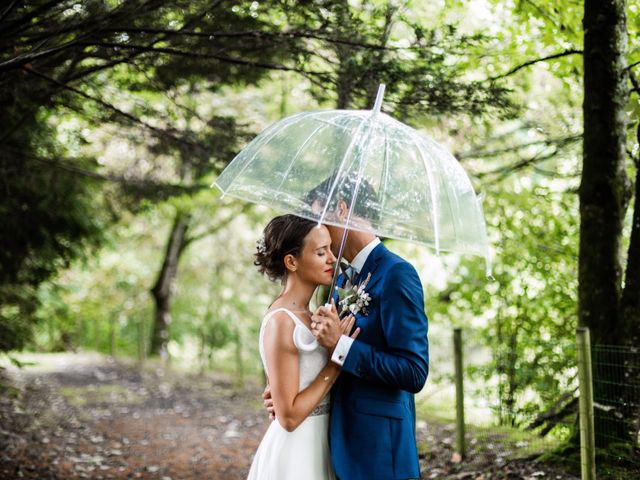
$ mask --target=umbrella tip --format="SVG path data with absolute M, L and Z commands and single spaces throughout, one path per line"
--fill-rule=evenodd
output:
M 495 281 L 495 278 L 492 273 L 492 256 L 490 251 L 487 251 L 487 252 L 485 256 L 485 270 L 486 278 L 490 281 Z
M 374 114 L 380 112 L 382 101 L 383 99 L 386 86 L 385 84 L 380 84 L 379 87 L 374 106 L 373 110 Z
M 211 184 L 209 188 L 217 187 L 221 192 L 221 195 L 220 200 L 224 199 L 226 192 L 217 182 L 217 180 Z

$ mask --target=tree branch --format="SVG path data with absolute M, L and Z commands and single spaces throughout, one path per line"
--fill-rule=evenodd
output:
M 184 248 L 220 230 L 226 226 L 234 220 L 239 215 L 245 213 L 252 208 L 252 204 L 245 203 L 239 211 L 231 214 L 226 218 L 220 222 L 210 228 L 206 229 L 199 233 L 184 239 Z
M 547 177 L 553 178 L 566 179 L 575 179 L 580 177 L 581 173 L 580 171 L 575 173 L 567 174 L 563 174 L 543 169 L 535 165 L 531 166 L 535 172 Z
M 176 96 L 175 92 L 171 92 L 165 89 L 160 85 L 157 82 L 154 78 L 149 75 L 147 71 L 136 64 L 131 64 L 132 67 L 137 70 L 140 74 L 144 76 L 149 83 L 151 85 L 166 98 L 176 107 L 181 110 L 185 112 L 204 123 L 207 123 L 207 120 L 201 117 L 199 113 L 195 110 L 179 102 Z
M 531 60 L 515 67 L 503 74 L 493 77 L 491 77 L 487 80 L 493 81 L 504 78 L 513 74 L 524 68 L 538 63 L 571 55 L 577 54 L 581 54 L 584 52 L 582 50 L 574 49 L 569 49 L 561 52 L 537 59 Z
M 333 74 L 329 71 L 306 71 L 293 67 L 289 67 L 279 64 L 273 64 L 254 61 L 220 55 L 187 51 L 166 47 L 149 47 L 144 45 L 128 44 L 109 42 L 80 42 L 79 46 L 98 46 L 102 47 L 127 50 L 130 49 L 147 53 L 161 53 L 189 58 L 204 59 L 211 59 L 233 64 L 254 67 L 271 70 L 289 71 L 320 76 Z
M 66 79 L 65 78 L 65 83 L 69 83 L 92 74 L 122 63 L 127 63 L 143 53 L 134 51 L 130 54 L 120 58 L 112 60 L 101 65 L 88 68 Z M 206 14 L 206 13 L 196 14 L 191 18 L 185 22 L 181 28 L 176 31 L 179 32 L 189 27 L 202 18 L 202 16 Z M 167 36 L 165 35 L 161 35 L 153 39 L 148 43 L 148 47 L 151 47 L 161 41 L 166 40 Z M 216 2 L 209 6 L 210 10 L 216 7 L 224 0 L 217 0 Z M 136 64 L 132 63 L 130 64 L 134 65 Z
M 540 150 L 537 154 L 509 165 L 504 166 L 490 171 L 474 173 L 476 177 L 481 178 L 493 175 L 498 175 L 500 180 L 513 173 L 535 163 L 547 160 L 554 157 L 558 152 L 558 148 L 556 148 L 551 152 L 542 156 L 543 150 Z
M 157 28 L 126 28 L 103 29 L 102 31 L 110 32 L 139 33 L 164 33 L 170 35 L 178 34 L 186 36 L 209 38 L 236 38 L 240 37 L 257 38 L 292 38 L 313 39 L 335 44 L 340 44 L 370 50 L 399 51 L 424 50 L 424 46 L 408 47 L 392 47 L 369 43 L 360 42 L 352 40 L 324 35 L 320 34 L 325 30 L 292 30 L 280 32 L 270 32 L 258 30 L 235 32 L 209 32 L 179 31 Z
M 0 16 L 0 22 L 2 22 L 10 13 L 18 2 L 20 0 L 13 0 L 2 13 Z
M 24 66 L 23 70 L 29 73 L 44 79 L 66 90 L 90 100 L 127 119 L 135 124 L 138 124 L 160 136 L 169 138 L 179 143 L 192 147 L 199 147 L 199 145 L 195 144 L 173 134 L 166 130 L 154 126 L 147 123 L 133 115 L 120 109 L 109 103 L 99 98 L 94 97 L 76 88 L 61 82 L 31 68 Z
M 29 154 L 9 147 L 4 148 L 15 154 L 60 170 L 85 177 L 105 182 L 115 183 L 125 187 L 140 190 L 147 190 L 164 191 L 170 195 L 174 195 L 187 193 L 190 194 L 205 190 L 210 190 L 210 186 L 203 184 L 186 185 L 171 183 L 166 183 L 145 179 L 128 178 L 124 176 L 109 174 L 103 174 L 86 169 L 74 164 L 70 161 L 53 159 Z
M 556 21 L 541 7 L 535 3 L 531 0 L 523 0 L 524 2 L 529 4 L 530 5 L 551 23 L 556 27 L 558 27 L 558 25 Z
M 543 425 L 545 425 L 543 429 L 538 433 L 542 438 L 547 434 L 566 417 L 574 413 L 577 409 L 578 399 L 575 395 L 575 389 L 574 392 L 568 392 L 562 395 L 559 400 L 546 411 L 538 415 L 530 424 L 525 427 L 525 430 L 533 430 Z
M 629 70 L 629 73 L 628 71 L 630 82 L 631 82 L 633 87 L 630 91 L 630 93 L 634 93 L 634 92 L 640 95 L 640 85 L 636 77 L 633 72 Z M 637 63 L 640 64 L 640 62 Z
M 60 4 L 64 0 L 52 0 L 48 2 L 36 7 L 24 16 L 20 18 L 7 23 L 11 25 L 11 28 L 22 25 L 32 25 L 31 20 L 36 17 L 41 13 Z M 16 31 L 9 28 L 5 27 L 2 33 L 7 36 L 16 37 Z
M 63 50 L 77 46 L 81 40 L 88 38 L 96 33 L 96 29 L 95 25 L 102 20 L 112 20 L 117 19 L 120 14 L 120 10 L 124 8 L 125 2 L 123 4 L 110 12 L 101 19 L 92 19 L 90 25 L 86 25 L 89 30 L 70 41 L 61 45 L 39 52 L 31 52 L 23 55 L 19 55 L 9 60 L 0 63 L 0 71 L 4 71 L 21 67 L 24 65 L 42 57 L 48 56 Z M 182 27 L 174 31 L 177 33 L 192 26 L 194 22 L 202 18 L 209 10 L 217 7 L 223 0 L 217 0 L 204 11 L 196 14 L 184 23 Z M 152 8 L 152 3 L 157 0 L 149 0 L 143 3 L 137 8 Z M 83 24 L 66 29 L 70 32 L 76 30 L 85 25 Z M 162 40 L 166 39 L 166 35 L 162 35 L 161 37 L 152 41 L 152 45 Z M 59 33 L 55 32 L 52 34 L 48 34 L 45 40 L 54 37 Z M 103 31 L 103 29 L 98 28 L 97 31 Z M 54 6 L 58 1 L 53 1 Z
M 489 150 L 472 150 L 454 155 L 460 160 L 470 158 L 486 158 L 498 156 L 507 153 L 515 152 L 529 147 L 538 145 L 555 146 L 563 146 L 578 141 L 582 138 L 582 133 L 562 137 L 550 138 L 517 145 L 512 147 L 506 147 L 501 149 Z
M 45 56 L 53 54 L 72 47 L 78 45 L 79 38 L 75 39 L 58 46 L 42 51 L 20 55 L 4 62 L 0 63 L 0 72 L 23 67 L 27 64 L 32 62 L 35 60 Z

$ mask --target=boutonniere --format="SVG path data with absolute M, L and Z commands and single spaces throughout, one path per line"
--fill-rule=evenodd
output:
M 365 290 L 371 276 L 370 272 L 365 279 L 357 285 L 353 285 L 346 288 L 337 288 L 338 296 L 339 316 L 340 318 L 349 313 L 354 315 L 360 313 L 365 316 L 368 315 L 368 309 L 371 299 L 370 295 Z

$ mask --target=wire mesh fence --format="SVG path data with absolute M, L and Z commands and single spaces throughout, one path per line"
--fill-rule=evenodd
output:
M 513 382 L 527 380 L 527 374 L 517 378 L 516 372 L 500 367 L 495 373 L 486 370 L 497 365 L 489 348 L 461 332 L 459 345 L 441 338 L 432 342 L 434 373 L 424 395 L 419 397 L 419 416 L 434 424 L 447 425 L 455 432 L 454 447 L 470 462 L 477 456 L 492 456 L 498 459 L 542 458 L 564 466 L 568 471 L 586 478 L 596 478 L 635 479 L 640 478 L 640 352 L 638 348 L 603 345 L 590 345 L 591 391 L 593 401 L 585 402 L 584 390 L 578 385 L 585 382 L 579 362 L 581 344 L 572 339 L 548 342 L 543 348 L 560 349 L 566 362 L 549 376 L 539 378 L 535 389 L 520 385 L 516 389 Z M 511 366 L 521 370 L 550 367 L 538 357 L 511 359 Z M 579 413 L 582 407 L 585 418 L 592 416 L 593 442 L 580 430 L 585 428 Z M 585 459 L 591 455 L 594 461 L 594 476 L 589 477 L 585 471 Z M 546 392 L 544 388 L 545 379 L 553 380 Z M 456 371 L 455 362 L 462 362 L 465 367 Z M 435 362 L 447 362 L 446 368 L 440 368 Z
M 606 476 L 612 478 L 640 478 L 640 351 L 635 347 L 626 347 L 598 344 L 591 346 L 593 381 L 593 408 L 594 442 L 596 450 L 596 469 L 599 478 Z M 627 472 L 633 473 L 635 476 L 626 476 Z

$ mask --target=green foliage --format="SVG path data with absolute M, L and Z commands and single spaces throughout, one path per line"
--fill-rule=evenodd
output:
M 470 54 L 487 47 L 490 37 L 477 33 L 467 35 L 460 32 L 454 23 L 430 27 L 404 2 L 395 2 L 320 0 L 312 2 L 317 8 L 301 9 L 287 8 L 287 23 L 297 31 L 310 31 L 316 34 L 306 41 L 308 52 L 301 57 L 301 62 L 308 62 L 322 69 L 321 82 L 313 82 L 311 94 L 322 103 L 330 101 L 339 108 L 370 108 L 380 83 L 386 83 L 385 110 L 393 110 L 396 116 L 403 119 L 413 119 L 453 113 L 474 116 L 490 112 L 497 115 L 514 114 L 515 106 L 506 88 L 498 82 L 488 82 L 470 79 L 468 73 Z
M 474 380 L 480 375 L 484 397 L 488 386 L 498 404 L 494 405 L 502 423 L 516 425 L 529 422 L 532 415 L 553 405 L 561 395 L 574 388 L 575 372 L 572 344 L 576 325 L 577 291 L 577 198 L 572 194 L 565 194 L 537 186 L 522 189 L 517 193 L 501 192 L 499 196 L 486 198 L 485 209 L 490 231 L 495 235 L 494 281 L 487 282 L 481 264 L 463 261 L 435 307 L 436 320 L 441 315 L 455 319 L 455 324 L 466 327 L 468 344 L 488 347 L 491 353 L 489 360 L 481 364 L 472 364 L 468 371 Z
M 29 315 L 33 315 L 37 305 L 35 299 L 32 289 L 16 286 L 11 286 L 2 288 L 3 303 L 0 306 L 0 351 L 5 352 L 15 349 L 23 348 L 31 338 L 33 325 L 31 322 L 25 322 L 24 318 Z
M 39 1 L 13 2 L 0 13 L 0 183 L 0 352 L 25 347 L 46 350 L 85 348 L 117 355 L 145 357 L 152 316 L 150 289 L 158 272 L 172 218 L 188 213 L 190 222 L 175 289 L 169 344 L 171 355 L 201 366 L 257 374 L 261 368 L 256 346 L 261 315 L 279 288 L 259 277 L 251 263 L 254 241 L 271 212 L 242 209 L 236 202 L 224 203 L 207 186 L 244 143 L 273 120 L 291 112 L 320 107 L 369 108 L 380 82 L 388 84 L 384 110 L 422 129 L 454 150 L 486 198 L 485 209 L 495 250 L 494 281 L 487 282 L 481 262 L 463 260 L 435 303 L 431 296 L 426 307 L 433 325 L 443 329 L 452 325 L 465 327 L 470 380 L 478 388 L 474 398 L 492 398 L 501 423 L 521 427 L 575 388 L 573 333 L 576 323 L 578 212 L 576 191 L 579 173 L 582 79 L 582 0 L 513 0 L 422 2 L 316 0 L 255 2 L 159 1 Z M 638 73 L 640 6 L 628 1 L 629 62 Z M 627 110 L 635 122 L 640 111 L 640 95 L 635 92 Z M 636 156 L 639 149 L 634 129 L 629 129 L 629 151 Z M 571 53 L 541 62 L 527 63 L 564 52 Z M 429 415 L 446 413 L 445 402 Z M 627 452 L 610 449 L 623 459 Z
M 92 1 L 81 4 L 67 0 L 60 2 L 12 2 L 0 16 L 0 108 L 3 112 L 0 165 L 1 180 L 0 201 L 0 328 L 3 334 L 0 351 L 24 346 L 37 319 L 34 315 L 38 305 L 37 286 L 101 243 L 103 231 L 126 209 L 138 209 L 142 198 L 161 199 L 194 189 L 189 181 L 215 171 L 231 158 L 239 135 L 233 119 L 209 113 L 205 119 L 172 99 L 171 89 L 186 89 L 198 78 L 202 82 L 198 90 L 215 90 L 225 83 L 251 83 L 264 74 L 266 68 L 256 68 L 256 61 L 272 61 L 276 51 L 289 48 L 295 41 L 259 32 L 272 26 L 257 19 L 252 10 L 210 6 L 209 2 L 108 2 Z M 106 133 L 130 139 L 130 151 L 137 149 L 133 162 L 127 165 L 121 158 L 106 166 L 100 159 L 96 137 Z M 186 173 L 182 164 L 166 169 L 167 158 L 178 155 L 190 161 Z M 174 108 L 166 112 L 156 107 L 162 98 Z M 221 34 L 221 27 L 232 32 L 247 32 L 239 36 Z M 185 110 L 188 114 L 185 128 L 176 128 L 185 122 Z
M 0 351 L 21 348 L 29 338 L 31 330 L 30 320 L 38 305 L 36 288 L 39 283 L 48 278 L 60 269 L 68 266 L 72 260 L 82 256 L 92 246 L 97 245 L 102 237 L 102 229 L 110 216 L 104 210 L 95 183 L 82 180 L 71 172 L 54 170 L 48 167 L 49 157 L 66 151 L 65 147 L 47 138 L 47 134 L 53 131 L 50 125 L 53 120 L 50 115 L 41 115 L 40 121 L 26 121 L 14 137 L 15 142 L 9 141 L 0 160 L 0 171 L 3 184 L 0 195 L 0 221 L 3 226 L 0 233 L 0 328 L 3 332 Z M 31 129 L 32 139 L 26 138 L 25 132 Z M 79 164 L 90 164 L 86 159 Z

